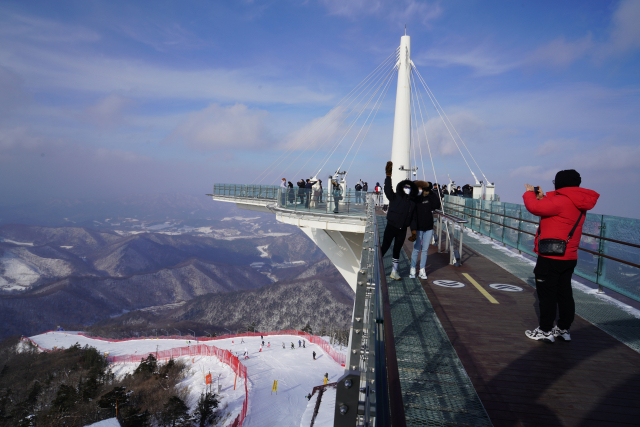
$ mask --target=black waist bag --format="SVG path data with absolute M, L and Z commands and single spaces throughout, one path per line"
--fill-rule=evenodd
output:
M 582 217 L 583 213 L 582 211 L 577 221 L 570 232 L 566 240 L 556 239 L 540 239 L 538 243 L 538 251 L 539 255 L 558 256 L 564 256 L 565 254 L 567 245 L 574 233 Z M 540 226 L 538 230 L 539 236 L 541 233 Z

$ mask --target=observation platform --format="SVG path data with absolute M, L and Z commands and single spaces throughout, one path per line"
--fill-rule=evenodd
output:
M 387 339 L 387 353 L 390 397 L 396 392 L 402 396 L 401 409 L 390 399 L 392 421 L 399 414 L 407 425 L 582 426 L 625 426 L 640 425 L 640 325 L 640 320 L 592 295 L 574 289 L 578 315 L 571 329 L 572 342 L 557 341 L 553 344 L 534 341 L 525 337 L 524 331 L 538 326 L 537 302 L 531 265 L 472 237 L 465 236 L 461 267 L 452 266 L 448 253 L 437 253 L 437 246 L 430 246 L 427 268 L 428 280 L 408 279 L 412 244 L 406 240 L 399 266 L 402 281 L 383 280 L 383 292 L 387 291 L 392 333 Z M 611 323 L 625 329 L 616 338 L 604 331 Z M 378 211 L 377 221 L 381 237 L 387 218 Z M 385 270 L 390 272 L 391 254 L 391 249 L 383 258 Z M 388 359 L 395 353 L 397 367 Z M 508 265 L 515 275 L 499 265 Z
M 379 252 L 387 217 L 374 207 L 374 195 L 345 191 L 338 200 L 335 193 L 262 186 L 215 184 L 212 200 L 236 203 L 240 208 L 274 213 L 279 221 L 298 226 L 320 247 L 356 292 L 345 373 L 337 382 L 334 425 L 338 427 L 362 425 L 397 426 L 625 426 L 640 425 L 640 319 L 619 307 L 573 286 L 577 317 L 571 329 L 572 341 L 549 344 L 528 339 L 523 332 L 539 325 L 532 263 L 515 252 L 491 244 L 489 238 L 529 255 L 538 221 L 520 205 L 447 196 L 437 224 L 441 253 L 438 246 L 430 246 L 427 267 L 428 280 L 408 279 L 412 244 L 406 240 L 399 264 L 401 282 L 387 279 L 391 268 L 391 250 L 383 257 Z M 640 237 L 627 231 L 640 229 L 639 220 L 587 214 L 575 275 L 640 303 Z

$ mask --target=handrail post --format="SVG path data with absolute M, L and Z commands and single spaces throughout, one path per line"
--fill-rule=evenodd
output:
M 442 252 L 441 248 L 442 236 L 442 216 L 440 215 L 438 215 L 438 253 L 440 253 Z
M 604 290 L 603 286 L 601 282 L 601 277 L 604 265 L 604 259 L 602 256 L 598 256 L 596 271 L 596 282 L 598 286 L 597 294 L 604 294 Z M 606 225 L 604 219 L 606 215 L 602 215 L 601 218 L 600 232 L 600 236 L 598 250 L 598 254 L 603 254 L 604 250 L 605 240 L 601 238 L 606 237 Z

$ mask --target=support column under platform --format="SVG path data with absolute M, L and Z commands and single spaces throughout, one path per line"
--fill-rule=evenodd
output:
M 357 278 L 357 274 L 360 264 L 360 259 L 364 234 L 352 232 L 331 230 L 308 227 L 299 227 L 303 232 L 320 248 L 342 275 L 355 292 Z
M 637 425 L 640 415 L 640 354 L 577 315 L 571 329 L 571 341 L 550 343 L 531 340 L 526 337 L 524 331 L 538 326 L 538 302 L 534 288 L 465 244 L 462 267 L 450 266 L 448 254 L 438 254 L 435 247 L 430 247 L 426 271 L 429 279 L 421 281 L 422 288 L 458 356 L 494 426 L 617 426 Z M 590 305 L 581 300 L 587 298 L 574 289 L 579 310 L 597 311 L 599 302 L 593 295 Z M 640 333 L 640 319 L 626 319 L 628 330 L 636 329 L 636 338 Z M 403 255 L 410 254 L 413 244 L 406 240 Z M 609 323 L 621 323 L 615 316 L 609 316 Z M 404 277 L 409 276 L 407 270 L 400 273 Z

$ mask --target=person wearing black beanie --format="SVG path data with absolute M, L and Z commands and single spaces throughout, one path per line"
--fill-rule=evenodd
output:
M 576 171 L 572 169 L 568 170 L 563 170 L 558 172 L 553 182 L 555 186 L 556 191 L 562 188 L 569 187 L 579 187 L 581 183 L 581 175 Z
M 540 314 L 539 326 L 533 330 L 524 331 L 527 337 L 534 340 L 553 342 L 557 339 L 567 341 L 571 340 L 569 329 L 575 317 L 575 304 L 572 293 L 571 278 L 578 259 L 578 248 L 587 211 L 594 207 L 599 197 L 597 192 L 580 187 L 582 178 L 576 170 L 559 170 L 554 179 L 555 190 L 545 194 L 540 187 L 535 188 L 527 183 L 525 186 L 527 190 L 523 196 L 525 207 L 531 214 L 542 217 L 535 238 L 534 251 L 538 256 L 534 270 Z M 556 313 L 560 314 L 555 327 Z

